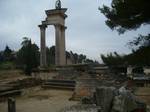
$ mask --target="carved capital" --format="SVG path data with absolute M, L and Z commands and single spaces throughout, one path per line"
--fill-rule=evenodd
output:
M 37 25 L 41 28 L 39 29 L 46 29 L 47 27 L 47 25 L 41 24 L 43 25 Z

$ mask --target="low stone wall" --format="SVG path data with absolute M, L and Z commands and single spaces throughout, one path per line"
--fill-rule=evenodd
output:
M 59 72 L 39 72 L 37 73 L 32 73 L 32 77 L 36 79 L 47 80 L 51 79 L 59 74 L 57 73 Z

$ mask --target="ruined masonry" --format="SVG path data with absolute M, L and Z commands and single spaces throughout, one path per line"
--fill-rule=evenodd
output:
M 67 27 L 65 25 L 65 20 L 67 17 L 68 16 L 64 13 L 67 11 L 67 8 L 58 8 L 60 9 L 55 8 L 57 9 L 47 10 L 45 11 L 47 16 L 44 22 L 43 20 L 41 25 L 39 25 L 41 33 L 41 44 L 40 48 L 41 52 L 40 57 L 40 65 L 41 67 L 45 67 L 47 66 L 46 53 L 46 36 L 45 38 L 46 32 L 45 34 L 46 30 L 46 29 L 48 25 L 53 25 L 55 28 L 55 65 L 59 66 L 63 66 L 66 65 L 66 57 L 65 48 L 66 50 L 65 45 L 65 31 Z

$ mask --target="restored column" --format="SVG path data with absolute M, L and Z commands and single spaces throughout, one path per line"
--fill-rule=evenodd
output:
M 66 60 L 65 45 L 65 28 L 64 28 L 60 25 L 56 24 L 58 25 L 55 25 L 55 31 L 56 35 L 55 33 L 56 37 L 55 42 L 56 42 L 55 51 L 55 64 L 59 66 L 67 65 L 66 64 Z
M 62 26 L 61 29 L 61 50 L 62 54 L 61 52 L 62 55 L 61 56 L 62 60 L 61 61 L 62 65 L 66 65 L 66 48 L 65 43 L 66 45 L 65 40 L 65 30 L 68 28 L 64 26 Z
M 47 26 L 45 25 L 39 25 L 41 33 L 41 41 L 40 52 L 41 50 L 40 55 L 40 66 L 42 67 L 46 67 L 47 66 L 46 59 L 46 48 L 45 35 L 45 31 Z

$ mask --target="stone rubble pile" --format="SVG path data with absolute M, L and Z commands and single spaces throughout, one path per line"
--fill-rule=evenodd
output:
M 94 104 L 99 107 L 101 107 L 101 108 L 100 112 L 146 112 L 146 104 L 139 100 L 128 90 L 124 87 L 122 87 L 119 89 L 117 89 L 113 87 L 106 87 L 102 86 L 104 87 L 99 87 L 97 88 L 93 98 L 89 97 L 83 97 L 81 101 L 82 101 L 83 104 L 89 104 L 94 105 Z M 98 109 L 97 112 L 99 112 Z
M 124 87 L 119 88 L 121 89 L 116 89 L 115 87 L 111 87 L 101 86 L 102 87 L 97 87 L 95 92 L 93 96 L 91 97 L 85 96 L 87 97 L 82 97 L 80 105 L 75 105 L 71 107 L 67 108 L 60 112 L 148 112 L 150 111 L 146 111 L 146 104 L 139 100 L 128 90 Z

